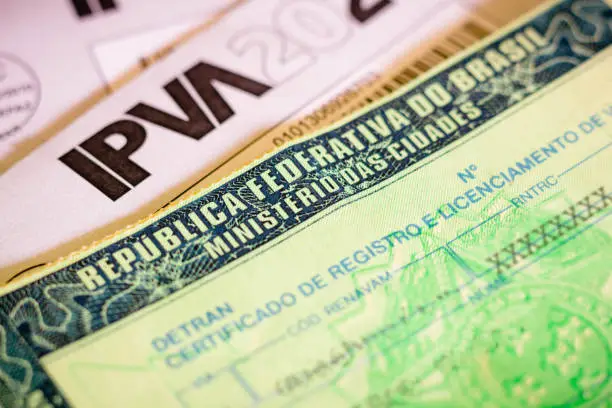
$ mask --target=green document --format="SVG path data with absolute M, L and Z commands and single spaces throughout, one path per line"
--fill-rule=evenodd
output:
M 50 266 L 45 273 L 2 291 L 0 303 L 0 405 L 11 407 L 321 407 L 344 408 L 405 407 L 611 407 L 612 399 L 612 116 L 612 10 L 600 0 L 554 1 L 390 97 L 334 127 L 268 156 L 222 182 L 101 243 Z

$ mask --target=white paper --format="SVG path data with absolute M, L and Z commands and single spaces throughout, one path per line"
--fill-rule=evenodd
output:
M 4 216 L 0 222 L 0 269 L 4 277 L 35 264 L 48 261 L 134 222 L 161 207 L 239 147 L 258 134 L 277 125 L 322 102 L 331 95 L 338 93 L 354 78 L 367 74 L 378 64 L 380 69 L 397 53 L 414 46 L 452 21 L 466 16 L 476 0 L 455 1 L 429 0 L 378 1 L 324 0 L 259 0 L 241 5 L 217 24 L 147 71 L 139 78 L 104 101 L 57 136 L 43 145 L 0 177 L 0 209 Z M 114 122 L 143 127 L 146 137 L 129 157 L 129 161 L 149 175 L 137 183 L 131 183 L 94 157 L 80 144 Z M 186 116 L 162 87 L 176 79 L 205 113 L 216 128 L 197 140 L 124 113 L 142 102 L 186 121 Z M 217 81 L 211 82 L 234 113 L 220 124 L 212 107 L 203 103 L 184 74 L 202 61 L 239 75 L 267 88 L 246 92 Z M 94 163 L 128 190 L 122 195 L 111 199 L 58 159 L 70 151 Z M 360 3 L 366 8 L 385 3 L 384 7 L 361 23 L 350 12 L 350 3 Z M 124 136 L 112 135 L 104 140 L 109 149 L 120 150 L 127 144 Z
M 0 5 L 0 173 L 14 158 L 10 156 L 22 154 L 19 149 L 25 144 L 32 143 L 33 138 L 60 115 L 64 113 L 95 91 L 102 88 L 138 63 L 139 58 L 147 56 L 173 40 L 176 36 L 205 21 L 223 8 L 231 4 L 233 0 L 208 0 L 202 1 L 182 0 L 76 0 L 1 0 Z M 100 7 L 103 3 L 109 4 L 105 10 Z M 77 9 L 82 10 L 82 15 L 78 16 Z

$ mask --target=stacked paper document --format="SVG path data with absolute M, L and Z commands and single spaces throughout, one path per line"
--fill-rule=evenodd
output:
M 108 98 L 5 171 L 0 179 L 1 209 L 12 214 L 4 226 L 10 233 L 0 237 L 0 273 L 7 277 L 60 257 L 142 218 L 164 206 L 197 183 L 214 181 L 291 140 L 307 135 L 338 118 L 361 101 L 372 100 L 368 95 L 361 96 L 358 90 L 372 82 L 401 56 L 407 57 L 404 65 L 416 64 L 416 73 L 420 73 L 487 35 L 506 14 L 495 15 L 496 8 L 483 4 L 485 12 L 477 12 L 477 2 L 377 2 L 373 3 L 343 0 L 328 2 L 314 1 L 253 1 L 242 4 L 178 49 L 169 57 Z M 41 211 L 38 202 L 40 196 L 45 196 L 46 209 Z M 426 50 L 435 55 L 421 60 Z M 445 43 L 433 52 L 439 38 Z M 375 91 L 388 93 L 386 84 Z
M 0 143 L 6 164 L 0 177 L 0 280 L 5 284 L 0 290 L 0 407 L 421 407 L 608 406 L 612 400 L 612 193 L 610 182 L 612 137 L 612 7 L 604 0 L 501 1 L 287 0 L 145 2 L 75 1 L 34 7 L 15 2 L 5 4 L 7 43 L 0 48 Z

